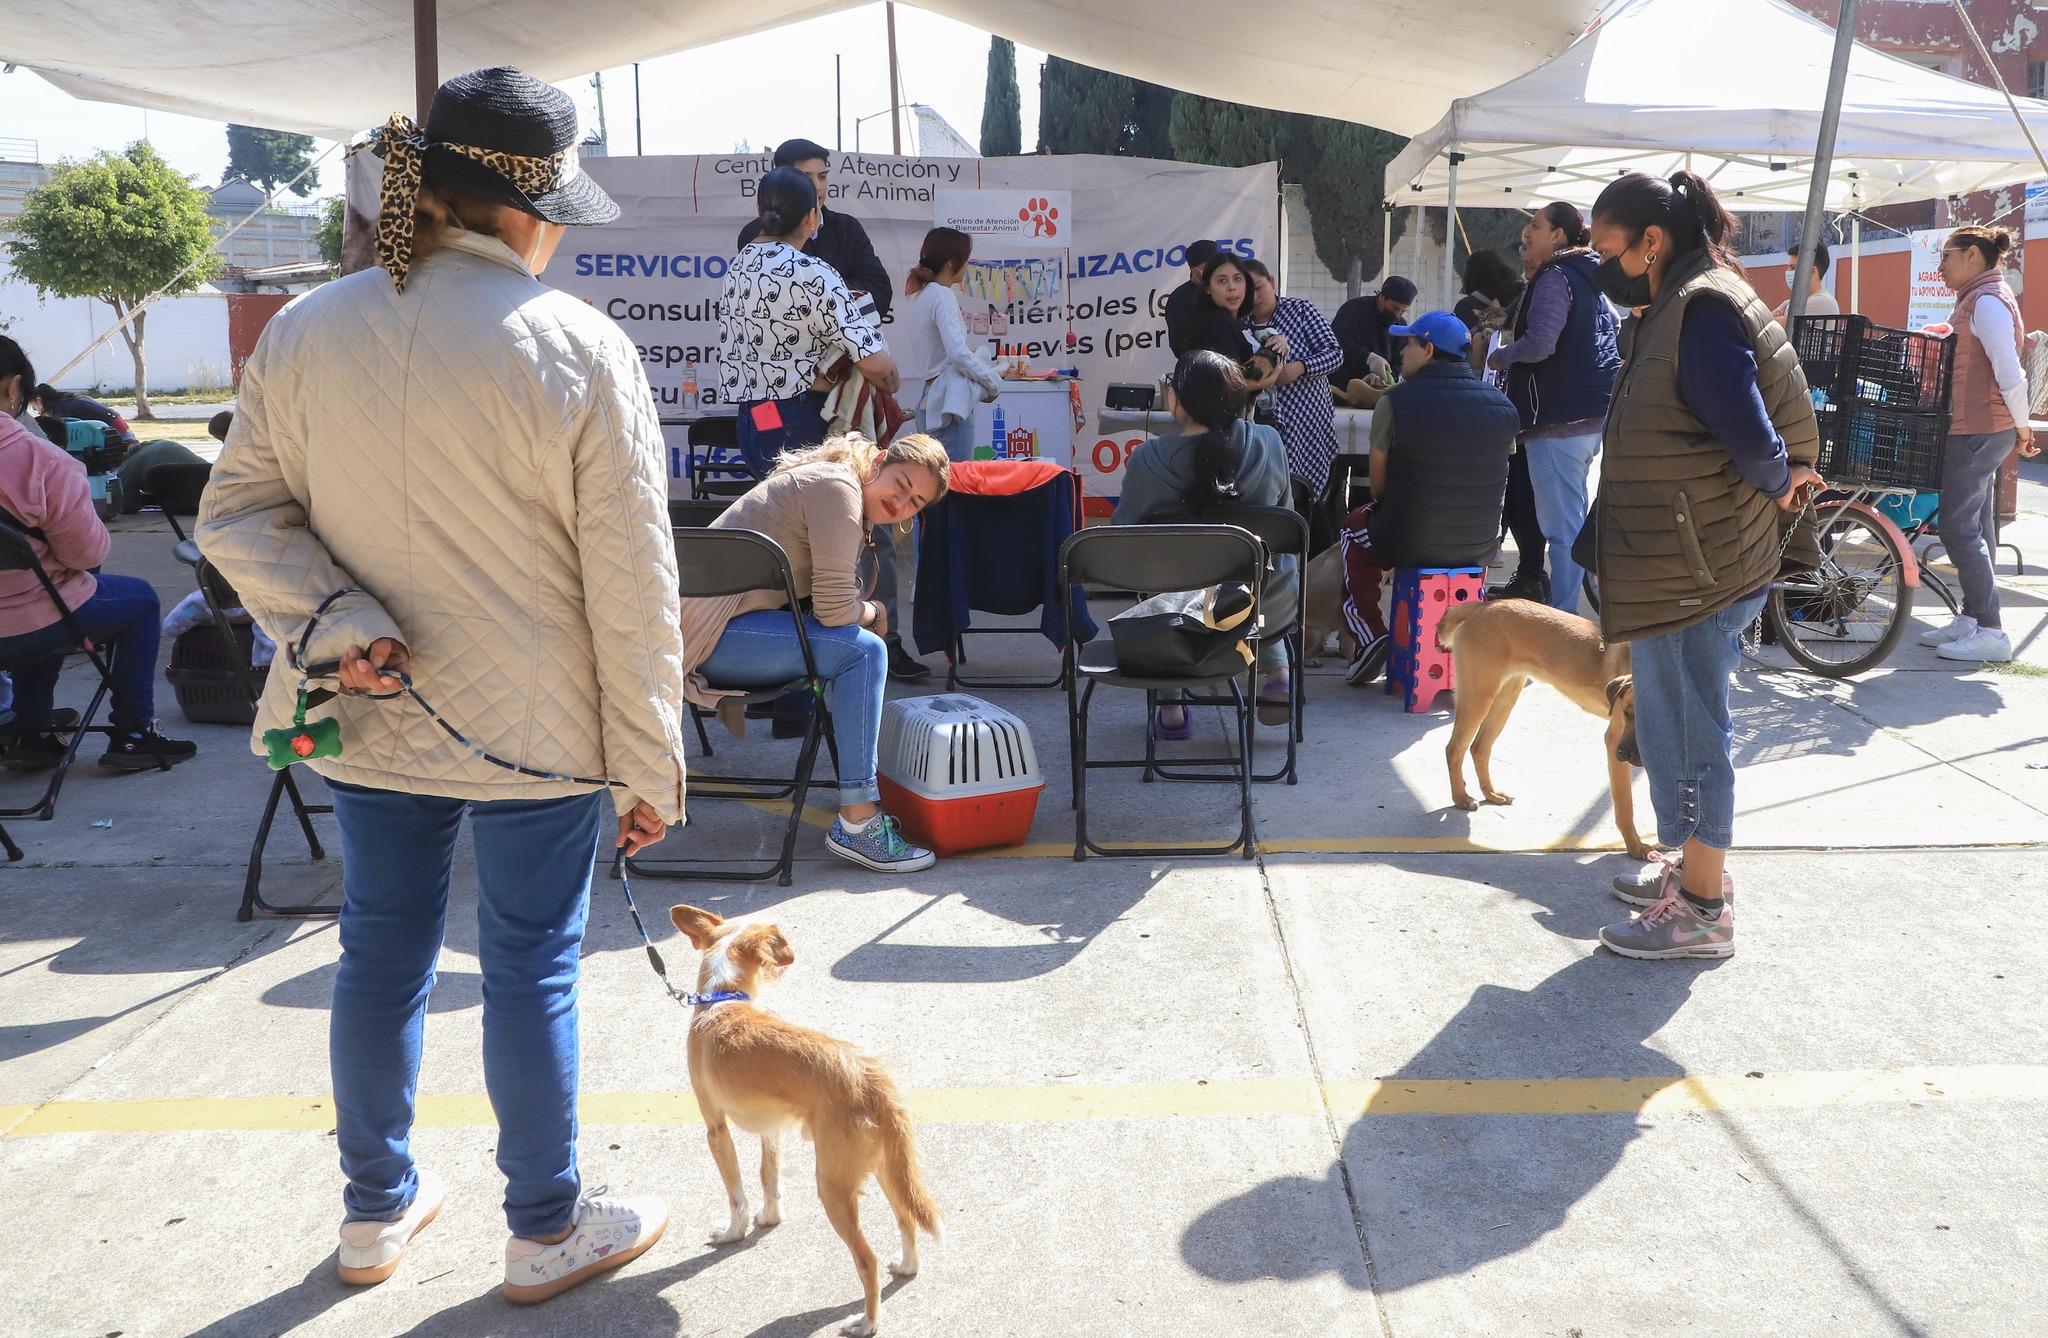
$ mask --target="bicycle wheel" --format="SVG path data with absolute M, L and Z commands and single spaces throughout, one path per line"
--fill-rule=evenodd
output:
M 1817 572 L 1773 583 L 1766 608 L 1779 643 L 1802 666 L 1825 677 L 1846 678 L 1878 665 L 1894 650 L 1910 624 L 1914 589 L 1906 584 L 1903 556 L 1889 533 L 1870 516 L 1844 505 L 1822 506 L 1817 514 L 1823 560 Z

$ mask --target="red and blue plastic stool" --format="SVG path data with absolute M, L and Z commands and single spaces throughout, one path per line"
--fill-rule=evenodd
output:
M 1480 567 L 1454 568 L 1397 568 L 1394 574 L 1394 594 L 1390 625 L 1390 646 L 1386 671 L 1386 693 L 1404 692 L 1406 711 L 1417 714 L 1431 709 L 1439 692 L 1455 688 L 1452 654 L 1437 646 L 1436 630 L 1446 610 L 1484 599 L 1485 568 Z

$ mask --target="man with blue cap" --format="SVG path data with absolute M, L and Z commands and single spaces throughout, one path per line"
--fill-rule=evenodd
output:
M 1433 311 L 1408 324 L 1390 326 L 1402 381 L 1382 398 L 1373 413 L 1369 475 L 1374 501 L 1351 512 L 1340 537 L 1345 565 L 1344 616 L 1360 648 L 1346 675 L 1354 686 L 1371 682 L 1384 669 L 1390 642 L 1379 599 L 1384 576 L 1396 568 L 1485 567 L 1495 550 L 1510 456 L 1521 421 L 1509 398 L 1477 376 L 1469 362 L 1470 332 L 1453 312 Z

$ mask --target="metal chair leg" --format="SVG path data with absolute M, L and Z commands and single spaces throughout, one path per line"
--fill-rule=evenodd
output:
M 316 858 L 323 858 L 305 815 L 307 811 L 287 770 L 278 772 L 268 796 L 252 847 L 245 878 L 244 896 L 236 914 L 237 922 L 249 922 L 258 910 L 277 916 L 339 916 L 340 906 L 275 906 L 263 900 L 260 894 L 263 856 L 281 797 L 289 793 L 293 798 L 295 810 L 306 830 Z
M 4 848 L 7 863 L 16 862 L 24 858 L 24 854 L 7 831 L 4 826 L 0 824 L 0 848 Z

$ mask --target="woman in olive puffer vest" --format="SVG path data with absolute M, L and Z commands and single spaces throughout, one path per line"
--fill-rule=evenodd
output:
M 1724 957 L 1733 954 L 1732 880 L 1723 872 L 1733 824 L 1732 723 L 1727 699 L 1742 632 L 1755 617 L 1780 567 L 1805 488 L 1819 485 L 1815 415 L 1797 357 L 1725 246 L 1733 223 L 1703 178 L 1681 171 L 1667 182 L 1640 173 L 1620 177 L 1603 191 L 1593 209 L 1592 244 L 1603 259 L 1594 280 L 1621 307 L 1644 308 L 1628 362 L 1615 386 L 1606 424 L 1596 557 L 1602 636 L 1630 643 L 1637 734 L 1662 843 L 1681 852 L 1614 884 L 1622 899 L 1647 909 L 1600 933 L 1610 950 L 1638 958 Z

